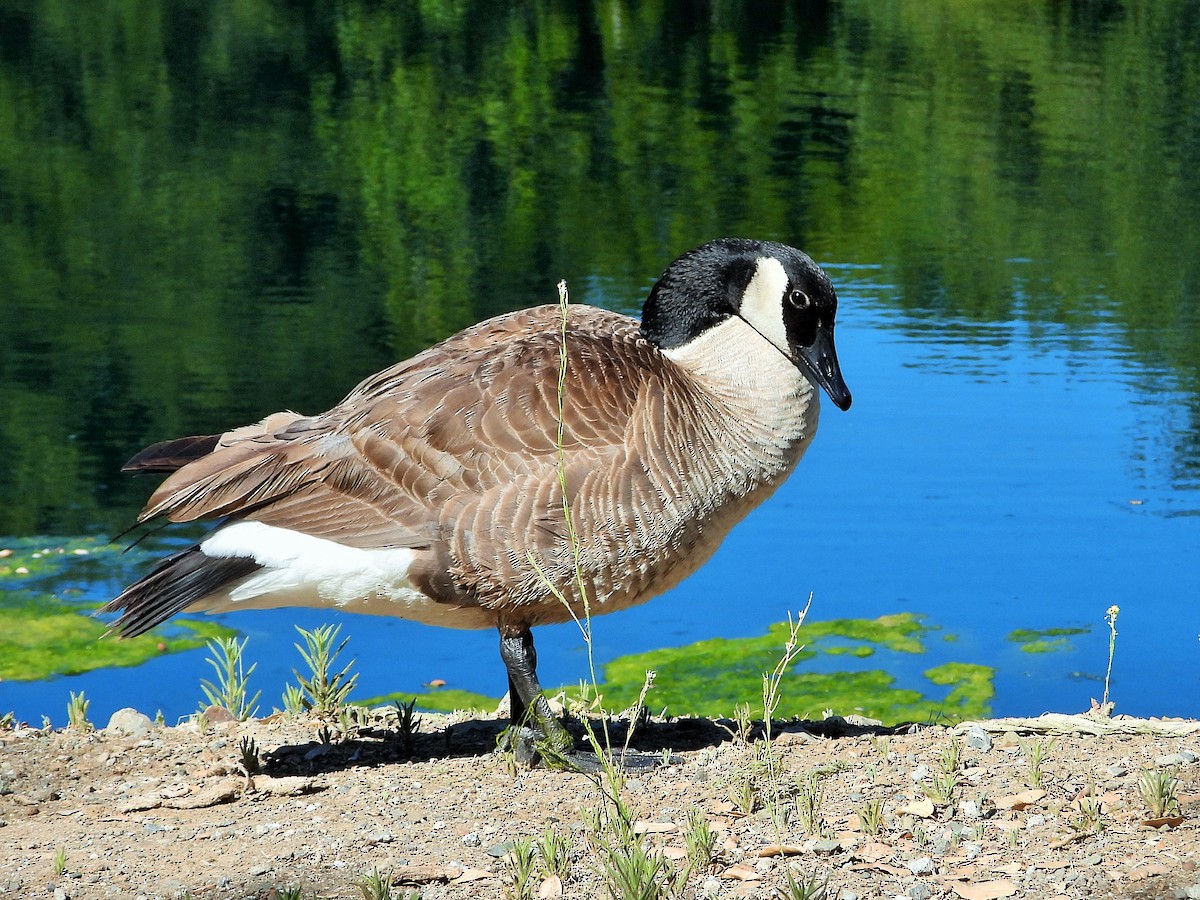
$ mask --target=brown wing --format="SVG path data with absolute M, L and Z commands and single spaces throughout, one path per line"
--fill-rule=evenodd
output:
M 488 567 L 506 541 L 518 556 L 531 545 L 561 541 L 562 524 L 556 445 L 559 416 L 559 307 L 542 307 L 489 320 L 362 382 L 338 407 L 313 418 L 284 413 L 223 436 L 216 450 L 175 472 L 152 496 L 140 518 L 164 515 L 177 522 L 228 515 L 252 519 L 357 546 L 430 548 L 430 570 L 471 560 Z M 653 365 L 653 350 L 638 337 L 635 321 L 582 305 L 569 309 L 569 363 L 563 396 L 563 450 L 569 480 L 578 484 L 622 450 L 630 418 Z

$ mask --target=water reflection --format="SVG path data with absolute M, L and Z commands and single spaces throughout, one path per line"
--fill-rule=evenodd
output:
M 798 243 L 829 264 L 844 300 L 843 361 L 857 398 L 845 422 L 827 415 L 814 454 L 830 467 L 797 487 L 828 479 L 825 509 L 853 511 L 901 536 L 918 520 L 936 533 L 986 534 L 998 557 L 1056 529 L 1024 518 L 1035 507 L 1050 523 L 1081 514 L 1069 527 L 1119 556 L 1127 571 L 1186 572 L 1197 536 L 1145 525 L 1195 521 L 1200 456 L 1200 6 L 1186 2 L 883 5 L 861 1 L 767 4 L 720 1 L 703 11 L 674 2 L 378 4 L 348 1 L 284 10 L 265 2 L 195 5 L 147 1 L 0 6 L 0 534 L 119 532 L 151 488 L 116 471 L 133 450 L 163 437 L 219 430 L 285 407 L 314 412 L 335 403 L 357 380 L 469 323 L 507 309 L 554 300 L 554 282 L 568 277 L 574 299 L 631 311 L 673 254 L 720 234 L 744 234 Z M 890 588 L 892 574 L 931 565 L 882 539 L 854 553 L 860 582 L 827 584 L 848 611 L 865 614 L 894 592 L 931 611 L 988 590 L 989 566 L 954 565 L 957 583 Z M 941 499 L 927 508 L 875 503 L 899 484 Z M 1155 586 L 1161 601 L 1189 610 L 1183 575 Z M 853 541 L 862 523 L 846 515 L 827 529 Z M 1025 507 L 1000 509 L 998 497 L 1033 486 Z M 1108 512 L 1147 530 L 1104 533 Z M 795 494 L 772 514 L 796 516 L 809 507 Z M 679 599 L 646 608 L 692 619 Z M 1091 587 L 1102 609 L 1116 578 Z M 1063 571 L 1096 565 L 1082 550 Z M 1064 459 L 1081 481 L 1065 491 Z

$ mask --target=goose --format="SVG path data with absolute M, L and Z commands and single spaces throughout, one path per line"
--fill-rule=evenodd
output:
M 807 254 L 780 243 L 726 237 L 693 249 L 672 262 L 649 291 L 640 320 L 586 305 L 540 306 L 487 319 L 363 381 L 336 407 L 315 416 L 283 411 L 223 434 L 164 440 L 133 456 L 125 471 L 167 474 L 137 519 L 220 520 L 198 544 L 166 557 L 104 607 L 118 635 L 137 636 L 182 610 L 222 611 L 297 606 L 331 607 L 457 628 L 497 628 L 508 678 L 512 728 L 526 721 L 553 747 L 568 753 L 574 741 L 541 694 L 531 627 L 606 613 L 642 603 L 674 586 L 708 560 L 735 524 L 786 480 L 815 436 L 821 389 L 843 411 L 852 405 L 833 344 L 837 297 L 829 278 Z

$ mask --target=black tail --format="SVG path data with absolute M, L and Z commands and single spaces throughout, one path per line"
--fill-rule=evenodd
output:
M 221 435 L 210 435 L 206 436 L 193 436 L 158 442 L 140 451 L 122 467 L 122 471 L 144 473 L 172 473 L 191 462 L 212 452 L 220 441 Z
M 121 612 L 119 617 L 110 628 L 123 637 L 136 637 L 196 602 L 260 568 L 253 559 L 236 557 L 230 558 L 215 558 L 206 556 L 198 545 L 166 557 L 147 575 L 128 587 L 116 598 L 103 607 L 100 612 Z

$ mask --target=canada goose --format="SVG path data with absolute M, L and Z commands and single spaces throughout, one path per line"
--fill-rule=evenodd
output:
M 127 462 L 126 471 L 171 474 L 150 498 L 138 521 L 164 516 L 175 522 L 224 518 L 199 544 L 167 557 L 103 609 L 121 613 L 112 626 L 120 635 L 136 636 L 183 609 L 218 611 L 289 606 L 329 606 L 459 628 L 498 627 L 515 724 L 528 713 L 549 741 L 563 749 L 572 741 L 539 692 L 531 627 L 584 615 L 581 581 L 595 615 L 641 603 L 677 584 L 710 557 L 732 527 L 785 480 L 814 436 L 820 386 L 842 410 L 852 403 L 834 349 L 836 294 L 826 274 L 804 253 L 779 243 L 723 238 L 686 253 L 668 267 L 645 300 L 642 321 L 588 306 L 567 307 L 567 366 L 561 394 L 562 440 L 558 449 L 562 310 L 546 305 L 489 319 L 365 380 L 332 410 L 312 417 L 285 411 L 221 435 L 182 438 L 152 445 Z M 579 551 L 576 579 L 559 478 L 566 486 Z M 556 599 L 546 580 L 572 605 Z

